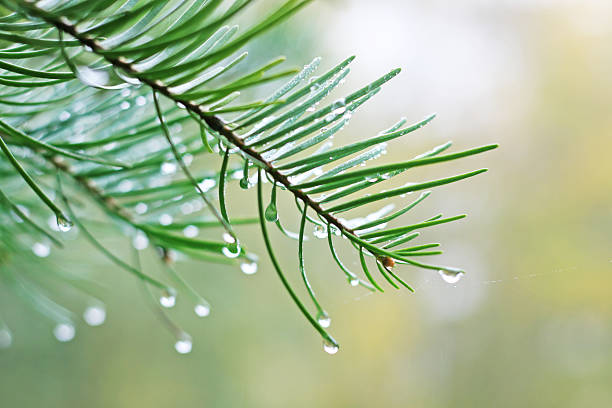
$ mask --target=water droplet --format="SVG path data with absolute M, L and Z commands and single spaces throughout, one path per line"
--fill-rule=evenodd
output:
M 176 351 L 181 354 L 186 354 L 192 351 L 192 342 L 191 338 L 188 334 L 183 332 L 180 335 L 174 346 Z
M 59 230 L 59 231 L 66 232 L 70 231 L 73 225 L 74 224 L 70 221 L 61 216 L 57 216 L 56 218 L 57 226 Z
M 160 298 L 160 304 L 165 308 L 172 308 L 176 303 L 176 291 L 173 289 L 169 288 L 164 290 L 161 297 Z
M 267 207 L 264 214 L 266 220 L 270 222 L 276 222 L 278 219 L 278 214 L 277 209 L 275 203 L 271 202 Z
M 443 280 L 447 283 L 452 284 L 457 283 L 462 277 L 464 273 L 463 271 L 459 270 L 440 270 L 438 271 Z
M 68 120 L 71 116 L 71 114 L 67 111 L 62 111 L 59 115 L 59 120 L 63 122 L 64 121 Z
M 352 277 L 350 278 L 349 279 L 349 284 L 354 287 L 359 285 L 359 279 L 357 278 Z
M 327 229 L 325 226 L 321 225 L 316 225 L 314 229 L 313 234 L 316 238 L 322 239 L 327 238 Z
M 32 245 L 32 250 L 35 255 L 42 258 L 49 256 L 50 252 L 50 246 L 44 243 L 37 242 Z
M 224 232 L 222 236 L 223 241 L 224 241 L 227 243 L 235 243 L 236 241 L 235 237 L 231 234 L 227 232 Z
M 138 96 L 135 100 L 136 105 L 139 106 L 144 106 L 146 103 L 146 98 L 143 96 Z
M 86 323 L 91 326 L 98 326 L 103 324 L 106 318 L 106 311 L 104 307 L 99 305 L 94 306 L 90 306 L 86 308 L 83 314 L 83 317 Z
M 327 340 L 324 340 L 323 343 L 323 348 L 325 352 L 331 355 L 335 354 L 337 353 L 339 349 L 338 345 L 335 344 Z
M 200 303 L 195 306 L 194 309 L 195 314 L 200 317 L 205 317 L 209 315 L 210 313 L 210 308 L 207 304 Z
M 129 109 L 131 105 L 130 104 L 130 103 L 126 101 L 122 101 L 124 102 L 121 102 L 120 107 L 121 110 L 125 110 Z
M 93 69 L 82 65 L 76 67 L 77 71 L 76 74 L 79 80 L 87 85 L 101 89 L 121 89 L 131 85 L 125 82 L 123 78 L 118 77 L 113 73 L 112 78 L 109 71 L 98 69 Z
M 317 320 L 320 326 L 324 328 L 328 328 L 329 327 L 331 323 L 331 319 L 328 314 L 324 311 L 320 311 L 317 316 Z
M 170 162 L 165 162 L 160 166 L 160 171 L 162 175 L 168 175 L 176 173 L 177 167 L 176 163 Z
M 307 108 L 306 111 L 307 112 L 314 112 L 316 108 L 314 107 L 316 106 L 311 106 Z
M 239 182 L 240 187 L 243 189 L 249 189 L 251 186 L 248 177 L 248 173 L 245 173 L 245 175 Z
M 138 214 L 142 215 L 143 214 L 148 210 L 148 207 L 146 203 L 140 202 L 134 207 L 134 211 Z
M 73 324 L 69 323 L 59 323 L 53 328 L 53 333 L 57 340 L 61 342 L 67 342 L 73 339 L 75 335 L 75 328 Z
M 258 264 L 255 262 L 244 262 L 240 264 L 240 268 L 243 273 L 249 275 L 251 275 L 257 272 Z
M 235 258 L 239 256 L 241 252 L 241 248 L 239 243 L 238 242 L 234 242 L 232 243 L 228 243 L 228 245 L 222 248 L 222 252 L 226 257 L 231 258 Z
M 122 80 L 128 84 L 133 85 L 140 85 L 140 80 L 136 78 L 131 77 L 124 72 L 124 71 L 120 69 L 114 68 L 114 71 L 117 76 L 118 77 Z
M 173 219 L 173 218 L 170 214 L 164 213 L 166 214 L 162 214 L 159 219 L 159 223 L 164 226 L 170 225 L 172 223 Z
M 203 179 L 198 185 L 202 192 L 206 192 L 208 191 L 216 185 L 216 181 L 213 179 Z
M 189 225 L 183 229 L 183 233 L 186 237 L 191 238 L 198 236 L 199 230 L 196 226 L 192 225 Z
M 141 232 L 143 231 L 138 231 L 134 237 L 133 236 L 132 243 L 133 247 L 137 250 L 143 250 L 147 248 L 149 243 L 149 240 L 145 233 Z
M 5 349 L 11 346 L 13 338 L 12 339 L 12 334 L 8 328 L 4 327 L 0 330 L 0 349 Z

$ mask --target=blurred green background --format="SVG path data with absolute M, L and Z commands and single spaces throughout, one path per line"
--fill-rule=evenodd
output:
M 79 241 L 71 254 L 53 253 L 49 259 L 59 267 L 96 276 L 106 287 L 107 322 L 99 328 L 79 323 L 74 341 L 60 345 L 52 336 L 52 325 L 4 292 L 0 296 L 3 317 L 13 329 L 14 345 L 0 352 L 0 407 L 498 407 L 535 406 L 574 407 L 612 407 L 612 46 L 612 3 L 603 0 L 441 1 L 317 1 L 291 21 L 265 36 L 251 51 L 255 59 L 285 54 L 291 63 L 301 65 L 321 54 L 324 68 L 353 53 L 358 57 L 342 90 L 345 94 L 397 66 L 403 73 L 359 112 L 341 137 L 343 141 L 371 136 L 405 115 L 412 123 L 435 111 L 439 116 L 431 125 L 393 144 L 384 160 L 401 161 L 452 139 L 456 150 L 497 141 L 502 147 L 482 156 L 409 173 L 402 181 L 419 181 L 487 166 L 491 171 L 472 180 L 440 188 L 411 216 L 418 220 L 440 212 L 449 215 L 468 212 L 468 220 L 425 232 L 423 242 L 442 242 L 446 250 L 441 262 L 462 267 L 469 272 L 456 286 L 443 282 L 435 272 L 405 268 L 399 273 L 416 287 L 416 293 L 388 290 L 382 295 L 349 286 L 329 255 L 324 242 L 309 240 L 307 263 L 313 284 L 332 319 L 331 331 L 342 347 L 334 357 L 323 353 L 320 340 L 289 299 L 264 255 L 257 274 L 247 277 L 238 268 L 195 263 L 178 263 L 177 268 L 213 304 L 211 316 L 198 320 L 184 297 L 169 314 L 194 337 L 193 352 L 180 356 L 173 348 L 174 340 L 151 312 L 137 282 Z M 295 243 L 274 234 L 278 252 L 292 280 L 299 287 Z M 231 188 L 231 213 L 255 215 L 253 193 Z M 265 254 L 257 227 L 245 227 L 239 231 L 250 250 Z M 288 202 L 281 209 L 281 219 L 295 231 L 299 216 Z M 343 260 L 357 272 L 358 260 L 349 248 L 342 248 Z M 258 2 L 249 16 L 267 11 L 271 1 Z M 73 310 L 82 310 L 86 304 L 74 300 Z

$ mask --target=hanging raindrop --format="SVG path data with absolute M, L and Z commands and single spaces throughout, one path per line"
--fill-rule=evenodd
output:
M 75 326 L 71 323 L 59 323 L 53 328 L 53 333 L 57 340 L 61 342 L 67 342 L 73 339 L 75 335 Z
M 332 355 L 337 353 L 339 349 L 338 345 L 333 343 L 328 340 L 325 339 L 323 342 L 323 348 L 325 352 L 331 355 Z
M 228 245 L 223 247 L 222 250 L 223 255 L 224 255 L 229 258 L 235 258 L 239 256 L 241 252 L 241 248 L 239 242 L 235 240 L 233 241 L 235 242 L 228 242 Z
M 83 314 L 83 317 L 86 323 L 91 326 L 99 326 L 103 324 L 106 318 L 106 311 L 104 307 L 100 305 L 96 305 L 94 306 L 90 306 L 86 308 Z
M 440 270 L 438 271 L 443 280 L 447 283 L 452 284 L 457 283 L 462 277 L 464 273 L 464 271 L 458 270 Z
M 172 308 L 176 303 L 176 292 L 173 288 L 168 288 L 163 291 L 162 295 L 159 300 L 161 305 L 165 308 Z
M 323 225 L 317 224 L 314 229 L 313 234 L 316 238 L 322 239 L 327 238 L 327 228 Z
M 257 272 L 258 264 L 255 262 L 244 262 L 240 264 L 240 268 L 243 273 L 249 275 L 255 274 Z
M 275 202 L 271 202 L 267 207 L 264 214 L 266 220 L 270 222 L 276 222 L 278 219 L 278 214 Z
M 178 338 L 174 346 L 176 351 L 181 354 L 186 354 L 192 351 L 192 342 L 191 338 L 187 333 L 183 332 L 178 336 Z
M 73 223 L 62 216 L 58 215 L 56 218 L 57 226 L 59 230 L 63 232 L 67 232 L 71 230 Z
M 327 313 L 328 312 L 326 312 L 322 310 L 317 315 L 317 320 L 320 326 L 324 328 L 328 328 L 329 327 L 331 323 L 331 319 Z
M 210 306 L 201 302 L 194 307 L 194 311 L 197 316 L 201 317 L 205 317 L 209 315 L 210 313 Z
M 359 279 L 355 278 L 356 277 L 353 277 L 349 278 L 349 284 L 354 287 L 359 285 Z

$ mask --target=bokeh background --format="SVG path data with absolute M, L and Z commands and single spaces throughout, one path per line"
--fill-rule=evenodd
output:
M 431 125 L 393 144 L 384 160 L 403 160 L 452 139 L 456 150 L 497 141 L 502 147 L 483 156 L 412 172 L 403 181 L 418 181 L 488 166 L 491 171 L 470 181 L 438 189 L 410 219 L 419 219 L 441 212 L 447 215 L 468 212 L 468 220 L 427 231 L 423 241 L 444 243 L 443 263 L 461 266 L 469 272 L 456 286 L 443 282 L 435 272 L 406 269 L 399 273 L 416 287 L 416 293 L 388 290 L 382 295 L 349 286 L 329 256 L 324 242 L 309 240 L 307 261 L 312 281 L 332 319 L 331 333 L 341 342 L 341 351 L 332 356 L 323 353 L 319 338 L 294 307 L 264 256 L 256 275 L 246 276 L 237 268 L 196 263 L 179 263 L 177 269 L 212 302 L 212 314 L 203 320 L 195 317 L 187 300 L 180 298 L 170 315 L 194 337 L 193 352 L 183 356 L 173 351 L 174 339 L 152 313 L 138 283 L 78 240 L 72 253 L 53 253 L 49 259 L 58 267 L 92 274 L 106 287 L 107 322 L 95 329 L 80 322 L 74 341 L 60 345 L 52 335 L 52 325 L 3 292 L 0 301 L 4 319 L 12 325 L 15 344 L 0 352 L 0 406 L 7 407 L 508 407 L 525 406 L 612 407 L 612 50 L 612 3 L 605 0 L 521 0 L 405 1 L 321 0 L 266 36 L 250 49 L 252 57 L 264 59 L 283 53 L 298 67 L 321 54 L 324 69 L 353 53 L 358 56 L 342 92 L 347 93 L 391 69 L 400 66 L 404 72 L 353 117 L 341 140 L 354 140 L 375 134 L 405 115 L 412 123 L 435 111 L 439 115 Z M 278 252 L 293 282 L 299 284 L 294 243 L 274 234 Z M 255 215 L 253 193 L 231 188 L 231 212 L 244 215 Z M 239 230 L 249 249 L 263 254 L 258 228 L 246 227 Z M 298 214 L 285 202 L 280 214 L 288 228 L 297 229 Z M 340 251 L 349 268 L 358 271 L 358 260 L 347 247 Z M 244 19 L 265 13 L 274 1 L 259 2 Z

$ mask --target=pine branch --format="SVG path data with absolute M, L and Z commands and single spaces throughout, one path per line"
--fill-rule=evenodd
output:
M 443 218 L 441 214 L 416 223 L 395 227 L 386 227 L 425 199 L 429 192 L 393 213 L 389 204 L 366 217 L 344 220 L 337 215 L 406 194 L 459 181 L 484 173 L 484 169 L 385 190 L 357 198 L 348 197 L 418 167 L 453 161 L 495 149 L 496 144 L 449 154 L 441 154 L 452 145 L 448 142 L 405 162 L 353 169 L 384 154 L 386 144 L 429 124 L 434 115 L 407 127 L 405 118 L 374 137 L 331 149 L 330 139 L 347 125 L 354 112 L 400 72 L 396 68 L 364 87 L 321 108 L 315 107 L 348 76 L 352 56 L 301 88 L 294 89 L 317 69 L 319 58 L 298 71 L 290 69 L 271 74 L 267 73 L 285 60 L 281 57 L 228 81 L 226 73 L 245 58 L 246 53 L 234 56 L 246 43 L 301 9 L 309 0 L 289 0 L 239 36 L 236 27 L 223 26 L 250 2 L 238 0 L 223 12 L 215 12 L 223 0 L 204 2 L 167 2 L 155 0 L 134 3 L 75 1 L 53 3 L 48 5 L 17 0 L 0 0 L 1 4 L 16 14 L 0 17 L 0 39 L 18 44 L 0 51 L 0 88 L 12 90 L 0 95 L 0 105 L 16 106 L 0 123 L 0 146 L 13 168 L 64 224 L 68 222 L 61 209 L 43 190 L 43 180 L 34 179 L 26 168 L 49 176 L 49 162 L 54 170 L 67 175 L 111 216 L 143 232 L 162 249 L 162 260 L 169 261 L 170 250 L 179 250 L 193 258 L 219 259 L 215 256 L 252 260 L 233 233 L 233 225 L 254 220 L 231 220 L 227 212 L 225 190 L 229 175 L 232 156 L 243 159 L 241 187 L 248 188 L 251 162 L 257 169 L 258 218 L 268 253 L 281 282 L 302 313 L 325 340 L 325 350 L 334 354 L 339 346 L 326 330 L 330 321 L 306 275 L 304 248 L 307 222 L 315 226 L 314 236 L 327 238 L 331 254 L 351 285 L 383 291 L 367 265 L 372 259 L 380 275 L 392 288 L 413 290 L 392 268 L 399 263 L 437 271 L 453 280 L 464 272 L 460 269 L 417 261 L 420 257 L 440 254 L 437 243 L 405 247 L 421 230 L 462 219 L 464 215 Z M 86 107 L 85 119 L 120 109 L 116 121 L 126 120 L 126 125 L 94 126 L 88 140 L 70 140 L 63 133 L 78 121 L 67 111 L 60 113 L 59 120 L 22 131 L 23 125 L 47 106 L 56 108 L 69 101 Z M 317 314 L 315 319 L 290 286 L 275 255 L 265 221 L 275 223 L 282 233 L 298 241 L 298 268 Z M 176 223 L 169 214 L 163 214 L 158 223 L 142 222 L 127 208 L 141 206 L 150 218 L 145 202 L 155 206 L 154 211 L 177 209 L 178 201 L 197 195 L 215 218 Z M 277 188 L 289 191 L 301 215 L 299 234 L 290 233 L 281 225 L 276 206 Z M 145 92 L 132 101 L 144 106 L 151 95 L 156 115 L 134 121 L 131 104 L 123 98 L 123 93 L 103 93 L 94 88 L 117 90 L 138 83 Z M 202 180 L 189 169 L 188 157 L 216 150 L 223 156 L 220 171 Z M 355 249 L 367 282 L 346 268 L 335 251 L 332 235 L 345 236 Z M 263 101 L 234 103 L 240 91 L 295 74 L 292 79 Z M 207 241 L 193 237 L 195 225 L 224 227 L 224 242 Z M 142 278 L 138 258 L 134 267 L 106 251 L 75 217 L 87 238 L 115 263 Z M 185 124 L 190 118 L 197 122 L 200 132 L 175 142 L 170 126 Z M 186 178 L 159 184 L 151 183 L 157 169 L 173 171 L 178 167 Z M 273 183 L 269 205 L 263 210 L 263 176 Z M 162 134 L 168 148 L 142 149 L 158 133 Z M 168 275 L 199 302 L 201 298 L 171 269 Z M 28 219 L 4 192 L 0 204 L 13 209 L 20 220 Z M 33 89 L 51 89 L 51 95 L 41 93 L 40 99 L 17 100 Z M 219 210 L 206 195 L 218 180 Z M 177 340 L 177 351 L 191 349 L 191 340 Z M 58 191 L 66 208 L 76 217 L 62 188 Z M 138 152 L 136 163 L 123 162 L 135 148 Z M 254 273 L 252 265 L 243 263 L 244 273 Z M 109 71 L 118 76 L 118 82 L 108 82 Z M 29 61 L 44 59 L 43 65 L 28 66 Z M 303 154 L 313 146 L 321 146 L 314 154 Z M 165 110 L 161 94 L 173 105 Z M 167 288 L 166 304 L 175 297 Z M 184 237 L 172 233 L 184 227 Z M 32 230 L 43 234 L 34 222 Z M 77 78 L 82 85 L 73 88 Z

